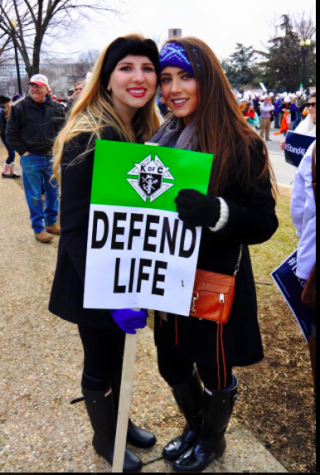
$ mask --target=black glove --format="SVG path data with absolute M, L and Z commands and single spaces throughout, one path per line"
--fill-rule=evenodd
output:
M 183 222 L 189 226 L 198 227 L 207 227 L 214 228 L 220 219 L 221 215 L 221 204 L 220 200 L 212 196 L 206 196 L 195 190 L 181 190 L 175 201 L 179 215 L 179 217 Z

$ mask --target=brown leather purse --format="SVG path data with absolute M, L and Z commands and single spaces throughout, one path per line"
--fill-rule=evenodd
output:
M 196 276 L 192 303 L 190 313 L 191 317 L 213 321 L 219 324 L 227 325 L 229 321 L 232 310 L 234 300 L 236 284 L 236 278 L 239 272 L 243 253 L 243 246 L 241 246 L 238 262 L 233 276 L 228 276 L 221 274 L 198 270 Z
M 241 246 L 240 253 L 236 268 L 233 276 L 228 276 L 221 274 L 198 270 L 196 276 L 193 298 L 190 312 L 190 316 L 203 320 L 207 320 L 216 322 L 218 326 L 217 337 L 217 360 L 219 385 L 218 389 L 221 390 L 220 363 L 220 355 L 222 355 L 224 370 L 224 389 L 227 385 L 227 369 L 224 345 L 223 333 L 224 325 L 228 324 L 232 311 L 236 286 L 236 278 L 239 272 L 243 254 L 243 246 Z

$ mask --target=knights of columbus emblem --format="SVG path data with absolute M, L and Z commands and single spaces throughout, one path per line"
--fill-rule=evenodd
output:
M 163 164 L 156 154 L 155 159 L 156 160 L 152 161 L 152 155 L 150 155 L 139 164 L 136 164 L 134 168 L 127 174 L 139 177 L 136 179 L 126 179 L 146 203 L 149 198 L 151 203 L 173 186 L 174 186 L 174 183 L 168 183 L 164 182 L 164 179 L 169 180 L 174 180 L 174 178 L 169 171 L 170 169 Z

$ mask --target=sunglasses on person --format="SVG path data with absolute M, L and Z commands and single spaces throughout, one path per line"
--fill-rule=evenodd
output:
M 306 106 L 308 108 L 316 108 L 317 103 L 315 102 L 313 103 L 307 103 Z
M 74 91 L 76 92 L 81 91 L 84 89 L 82 88 L 76 88 Z

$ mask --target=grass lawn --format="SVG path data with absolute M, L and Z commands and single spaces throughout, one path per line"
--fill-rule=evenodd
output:
M 273 239 L 264 245 L 251 248 L 251 252 L 257 284 L 259 303 L 259 315 L 265 350 L 265 361 L 255 367 L 235 370 L 240 379 L 241 391 L 236 410 L 236 418 L 257 435 L 264 444 L 290 472 L 316 472 L 316 425 L 315 408 L 312 391 L 312 379 L 308 347 L 294 318 L 280 293 L 272 282 L 270 275 L 297 247 L 298 242 L 290 216 L 290 190 L 282 188 L 277 210 L 280 223 L 280 227 Z

